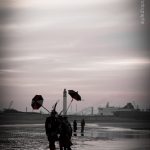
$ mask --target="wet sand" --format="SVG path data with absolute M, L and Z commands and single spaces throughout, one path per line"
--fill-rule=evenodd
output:
M 108 124 L 104 124 L 88 123 L 90 124 L 86 124 L 84 136 L 81 136 L 80 131 L 80 127 L 78 127 L 78 129 L 77 136 L 73 136 L 72 138 L 73 146 L 72 145 L 72 150 L 142 150 L 149 150 L 150 148 L 150 130 L 143 130 L 138 129 L 138 130 L 120 126 L 120 124 L 114 124 L 116 125 L 110 123 Z M 48 150 L 48 143 L 47 138 L 45 134 L 44 124 L 22 124 L 20 125 L 1 125 L 0 128 L 0 149 L 7 150 L 30 150 Z M 59 150 L 57 142 L 56 146 Z M 128 126 L 130 126 L 129 123 Z

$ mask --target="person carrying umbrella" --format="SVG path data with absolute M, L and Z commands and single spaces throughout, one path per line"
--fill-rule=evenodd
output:
M 60 125 L 60 129 L 59 127 L 60 133 L 59 140 L 60 150 L 71 150 L 72 141 L 71 143 L 72 130 L 71 126 L 66 116 L 62 117 L 61 115 L 60 117 L 60 123 L 61 121 Z
M 59 125 L 58 118 L 57 120 L 58 114 L 55 110 L 54 110 L 53 109 L 49 117 L 47 117 L 45 124 L 45 128 L 47 137 L 49 142 L 49 146 L 50 150 L 55 150 L 55 143 L 58 139 L 58 134 L 59 130 L 58 132 Z

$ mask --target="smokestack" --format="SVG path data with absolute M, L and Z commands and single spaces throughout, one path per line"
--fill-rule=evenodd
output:
M 93 110 L 94 110 L 92 106 L 91 108 L 91 115 L 93 115 Z
M 63 115 L 67 115 L 67 93 L 66 89 L 64 89 L 63 94 Z

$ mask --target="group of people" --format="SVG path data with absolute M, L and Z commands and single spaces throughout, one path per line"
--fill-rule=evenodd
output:
M 50 116 L 46 119 L 45 126 L 46 134 L 49 142 L 49 146 L 50 150 L 54 150 L 56 149 L 55 146 L 55 142 L 58 141 L 59 141 L 60 150 L 71 150 L 72 141 L 71 143 L 72 130 L 71 125 L 67 119 L 67 117 L 62 117 L 64 116 L 58 115 L 58 113 L 56 111 L 52 111 Z
M 83 118 L 81 121 L 81 135 L 83 135 L 84 131 L 85 121 Z M 75 119 L 73 122 L 73 127 L 74 135 L 76 135 L 77 127 L 77 121 Z
M 51 116 L 47 117 L 45 124 L 45 129 L 47 137 L 49 142 L 49 146 L 50 150 L 55 150 L 55 142 L 58 141 L 59 143 L 60 150 L 71 150 L 71 146 L 72 144 L 71 140 L 72 134 L 72 129 L 71 125 L 66 116 L 57 115 L 59 114 L 54 110 L 53 110 L 50 115 Z M 84 131 L 85 122 L 83 118 L 81 121 L 81 134 L 85 132 Z M 73 132 L 76 132 L 77 130 L 77 122 L 75 119 L 73 122 Z

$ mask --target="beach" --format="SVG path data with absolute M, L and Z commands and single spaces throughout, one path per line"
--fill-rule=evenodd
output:
M 115 125 L 110 123 L 109 124 L 103 123 L 86 123 L 84 136 L 81 135 L 80 130 L 80 125 L 78 124 L 77 136 L 72 135 L 72 144 L 73 142 L 72 150 L 141 150 L 141 149 L 145 150 L 149 150 L 150 148 L 150 142 L 149 144 L 150 136 L 150 130 L 138 129 L 133 129 L 129 128 L 130 124 L 128 122 L 128 127 L 121 127 L 121 125 L 116 123 Z M 0 149 L 7 150 L 9 149 L 14 150 L 28 150 L 26 149 L 35 150 L 48 150 L 48 143 L 47 138 L 45 132 L 44 124 L 15 124 L 11 125 L 0 125 Z M 57 142 L 56 144 L 56 148 L 59 149 L 59 146 Z

